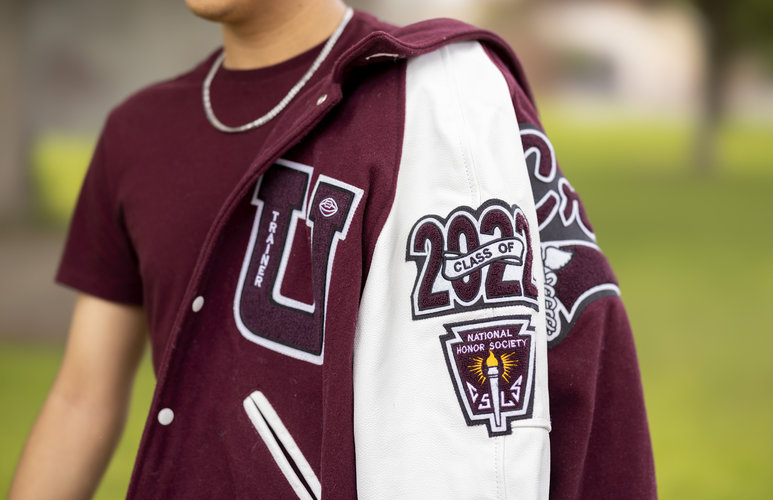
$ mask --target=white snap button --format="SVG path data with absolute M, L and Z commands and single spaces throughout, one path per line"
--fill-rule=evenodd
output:
M 201 296 L 197 296 L 194 300 L 192 304 L 192 308 L 193 312 L 198 312 L 203 308 L 204 302 L 204 298 Z
M 173 422 L 174 418 L 174 411 L 169 408 L 165 408 L 160 410 L 158 414 L 158 420 L 161 425 L 167 426 Z
M 327 98 L 327 94 L 324 94 L 320 96 L 316 102 L 316 103 L 318 106 L 325 102 Z

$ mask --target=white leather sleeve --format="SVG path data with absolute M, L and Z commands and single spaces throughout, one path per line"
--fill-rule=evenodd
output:
M 377 241 L 358 316 L 354 356 L 354 424 L 358 495 L 362 498 L 547 498 L 550 466 L 548 433 L 550 429 L 542 263 L 537 219 L 516 118 L 505 80 L 476 41 L 450 45 L 407 62 L 405 138 L 393 206 Z M 498 214 L 486 222 L 491 209 Z M 492 230 L 491 219 L 501 223 Z

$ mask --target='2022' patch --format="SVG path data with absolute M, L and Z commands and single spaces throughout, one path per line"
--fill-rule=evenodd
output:
M 464 206 L 455 209 L 445 219 L 433 214 L 423 217 L 412 227 L 406 250 L 406 259 L 417 264 L 417 277 L 411 297 L 413 319 L 456 313 L 463 310 L 518 304 L 537 309 L 539 293 L 533 271 L 534 258 L 531 229 L 523 212 L 517 205 L 510 205 L 501 200 L 491 199 L 476 209 Z
M 485 424 L 490 436 L 509 434 L 511 430 L 510 421 L 531 418 L 533 407 L 534 370 L 535 362 L 534 327 L 530 325 L 530 316 L 507 316 L 489 320 L 450 324 L 444 325 L 448 333 L 440 338 L 446 361 L 456 394 L 468 425 Z

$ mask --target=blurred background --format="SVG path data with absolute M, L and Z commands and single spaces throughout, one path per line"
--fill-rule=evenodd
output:
M 349 3 L 399 25 L 431 17 L 455 17 L 496 31 L 512 44 L 525 66 L 562 168 L 584 199 L 601 244 L 617 273 L 635 332 L 650 419 L 661 498 L 773 498 L 773 426 L 771 308 L 773 294 L 773 3 L 768 0 L 433 0 L 357 0 Z M 190 15 L 183 2 L 70 0 L 3 0 L 0 4 L 0 399 L 0 491 L 6 491 L 25 437 L 55 375 L 74 295 L 52 283 L 70 213 L 101 124 L 110 108 L 140 87 L 188 69 L 219 44 L 219 29 Z M 155 380 L 146 361 L 138 381 L 128 429 L 96 498 L 123 498 Z

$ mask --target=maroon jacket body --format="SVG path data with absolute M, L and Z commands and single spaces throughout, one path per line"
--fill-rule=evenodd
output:
M 543 132 L 525 79 L 512 51 L 495 35 L 454 21 L 436 20 L 397 29 L 358 12 L 317 75 L 273 122 L 269 135 L 252 145 L 249 136 L 228 139 L 210 127 L 201 108 L 200 87 L 214 55 L 185 76 L 147 88 L 118 107 L 108 120 L 78 205 L 58 280 L 81 291 L 119 302 L 143 304 L 148 314 L 158 382 L 129 490 L 130 498 L 256 498 L 451 497 L 651 498 L 656 496 L 651 448 L 633 339 L 613 273 L 599 248 L 580 199 L 559 168 L 553 146 Z M 240 165 L 239 176 L 220 174 L 225 162 Z

